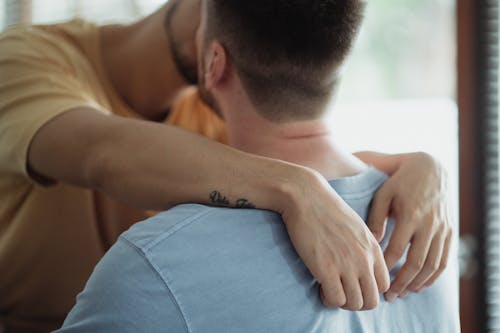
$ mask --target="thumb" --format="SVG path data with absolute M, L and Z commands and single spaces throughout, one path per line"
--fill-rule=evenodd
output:
M 387 219 L 390 213 L 391 206 L 393 195 L 393 193 L 390 182 L 386 182 L 378 191 L 375 195 L 371 206 L 367 225 L 375 237 L 378 242 L 380 242 L 385 234 Z

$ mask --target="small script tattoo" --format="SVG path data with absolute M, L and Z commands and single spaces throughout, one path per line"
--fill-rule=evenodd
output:
M 238 199 L 236 203 L 235 208 L 243 208 L 252 209 L 256 208 L 255 205 L 246 199 Z
M 214 191 L 210 193 L 209 198 L 212 203 L 219 205 L 229 207 L 240 208 L 253 209 L 257 207 L 251 202 L 247 199 L 243 198 L 238 199 L 234 205 L 230 203 L 226 196 L 222 195 L 219 191 Z
M 220 205 L 229 206 L 230 204 L 228 199 L 219 192 L 218 191 L 214 191 L 210 193 L 210 199 L 212 203 L 215 203 Z

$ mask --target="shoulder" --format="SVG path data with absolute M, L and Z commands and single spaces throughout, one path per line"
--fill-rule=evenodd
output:
M 192 204 L 179 206 L 135 225 L 121 236 L 96 267 L 84 290 L 78 297 L 77 304 L 68 317 L 61 332 L 118 331 L 122 332 L 143 331 L 153 332 L 168 331 L 177 332 L 206 330 L 207 325 L 215 325 L 210 319 L 222 315 L 217 307 L 212 306 L 233 298 L 242 299 L 248 288 L 234 290 L 234 282 L 239 280 L 246 285 L 264 285 L 262 272 L 269 272 L 274 276 L 281 276 L 278 280 L 293 279 L 286 268 L 288 257 L 298 264 L 279 215 L 268 211 L 218 208 Z M 248 319 L 247 311 L 228 311 L 224 316 L 228 322 L 235 322 L 230 315 L 237 313 Z M 242 271 L 248 270 L 247 263 L 252 263 L 254 269 L 242 275 Z M 193 313 L 201 308 L 207 315 L 199 316 Z M 298 274 L 302 277 L 308 276 L 304 266 Z M 214 285 L 220 285 L 221 289 L 214 293 Z
M 37 48 L 42 45 L 49 46 L 56 46 L 56 43 L 60 41 L 55 34 L 52 34 L 43 29 L 42 29 L 37 26 L 17 26 L 7 30 L 0 35 L 0 49 L 3 54 L 15 54 L 39 51 L 44 51 Z M 9 47 L 14 46 L 16 47 Z
M 152 251 L 159 246 L 167 246 L 179 239 L 190 238 L 194 241 L 198 238 L 208 237 L 207 233 L 213 236 L 223 232 L 226 233 L 233 229 L 241 230 L 242 227 L 250 227 L 259 221 L 266 221 L 266 223 L 277 223 L 281 224 L 281 220 L 278 214 L 269 211 L 250 209 L 237 209 L 214 207 L 196 204 L 186 204 L 177 206 L 144 221 L 136 224 L 120 236 L 122 238 L 145 253 Z
M 74 39 L 69 37 L 68 32 L 73 31 L 80 30 L 84 31 L 89 29 L 83 21 L 76 20 L 67 23 L 56 25 L 40 25 L 18 26 L 11 28 L 0 34 L 0 59 L 23 60 L 45 60 L 45 65 L 56 65 L 59 67 L 71 66 L 73 61 L 81 61 L 83 54 Z
M 162 332 L 166 331 L 179 332 L 184 332 L 188 331 L 184 316 L 174 296 L 171 292 L 166 282 L 159 275 L 142 253 L 126 242 L 119 240 L 102 259 L 96 267 L 82 292 L 78 295 L 76 304 L 68 315 L 60 332 Z

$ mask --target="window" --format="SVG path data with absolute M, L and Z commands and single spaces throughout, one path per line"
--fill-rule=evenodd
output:
M 23 6 L 28 6 L 31 11 L 30 18 L 32 22 L 41 24 L 48 23 L 52 23 L 67 20 L 76 17 L 84 18 L 98 23 L 111 22 L 126 22 L 145 15 L 153 11 L 166 1 L 164 0 L 108 0 L 104 1 L 96 0 L 0 0 L 0 28 L 4 28 L 9 25 L 17 23 L 15 18 L 7 20 L 7 16 L 17 17 L 16 11 Z
M 455 197 L 458 192 L 458 113 L 455 96 L 456 84 L 456 73 L 455 0 L 409 0 L 405 1 L 382 0 L 368 2 L 364 24 L 351 58 L 346 66 L 337 102 L 332 111 L 332 125 L 343 143 L 353 150 L 369 149 L 388 152 L 427 151 L 442 161 L 449 172 Z M 458 204 L 456 199 L 454 210 L 458 213 Z
M 455 61 L 455 9 L 453 0 L 408 0 L 404 1 L 383 0 L 379 1 L 368 1 L 365 19 L 355 50 L 345 74 L 344 84 L 340 96 L 342 101 L 405 99 L 454 98 L 456 77 Z
M 477 241 L 477 250 L 474 256 L 477 258 L 477 272 L 463 279 L 462 284 L 463 328 L 465 332 L 500 332 L 500 266 L 499 175 L 498 99 L 499 41 L 499 20 L 498 1 L 482 0 L 466 0 L 458 2 L 458 29 L 459 35 L 458 70 L 458 97 L 460 109 L 460 132 L 461 202 L 461 221 L 462 231 Z
M 33 21 L 37 23 L 46 23 L 66 20 L 75 16 L 91 20 L 98 23 L 111 22 L 127 22 L 150 13 L 159 6 L 165 2 L 164 0 L 108 0 L 104 1 L 98 0 L 32 0 L 33 6 Z
M 479 13 L 482 18 L 479 27 L 479 51 L 482 55 L 480 64 L 481 78 L 480 100 L 482 124 L 482 154 L 484 170 L 484 229 L 484 262 L 485 292 L 487 324 L 486 328 L 488 332 L 500 332 L 500 215 L 499 176 L 500 172 L 499 155 L 499 105 L 498 101 L 499 93 L 498 75 L 499 67 L 499 6 L 498 1 L 480 1 Z

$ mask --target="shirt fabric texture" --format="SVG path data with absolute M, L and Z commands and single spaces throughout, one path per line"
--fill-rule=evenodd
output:
M 216 208 L 193 204 L 179 206 L 135 225 L 123 234 L 98 265 L 58 333 L 101 332 L 253 332 L 298 332 L 434 333 L 459 332 L 457 259 L 452 254 L 449 266 L 435 284 L 420 293 L 414 293 L 389 303 L 380 296 L 380 305 L 374 310 L 358 312 L 323 308 L 319 296 L 319 286 L 295 252 L 280 216 L 270 211 L 245 209 Z M 365 221 L 374 193 L 388 177 L 373 167 L 355 176 L 333 180 L 329 183 Z M 381 245 L 385 249 L 394 225 L 392 219 Z M 406 258 L 406 253 L 391 273 L 392 279 Z
M 0 34 L 0 143 L 0 254 L 0 326 L 4 325 L 10 331 L 47 332 L 59 327 L 74 303 L 77 293 L 82 290 L 95 265 L 122 232 L 135 222 L 147 218 L 151 214 L 127 207 L 100 193 L 63 184 L 46 184 L 33 179 L 28 170 L 27 160 L 30 143 L 39 129 L 57 116 L 76 108 L 88 108 L 111 115 L 142 119 L 140 115 L 129 108 L 115 91 L 108 79 L 102 64 L 99 43 L 99 26 L 79 20 L 57 25 L 17 27 Z M 194 91 L 187 91 L 176 104 L 165 123 L 186 128 L 220 141 L 225 141 L 223 122 L 201 104 Z

